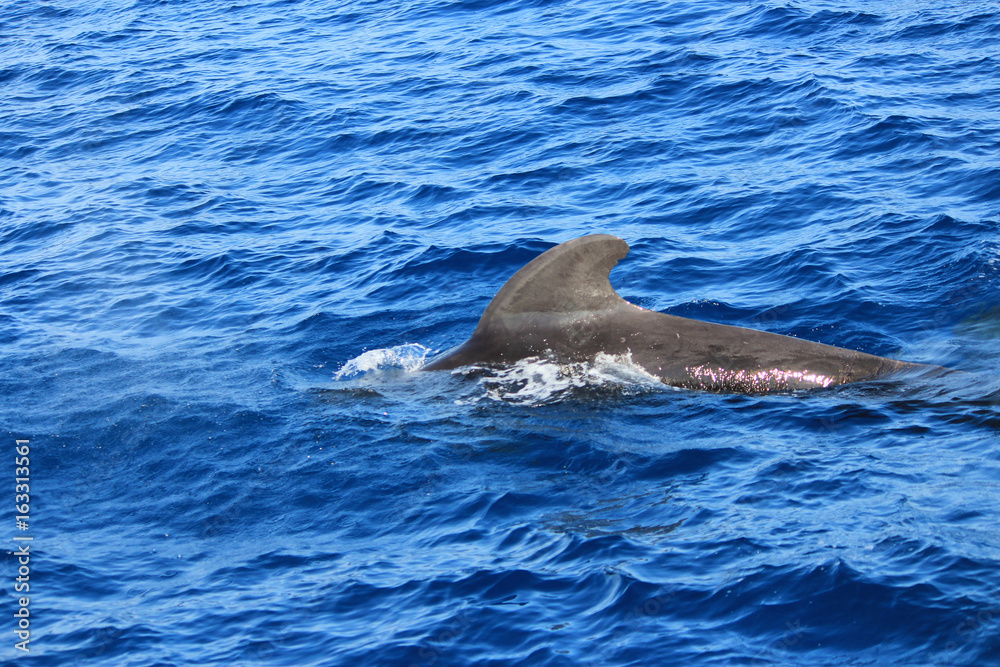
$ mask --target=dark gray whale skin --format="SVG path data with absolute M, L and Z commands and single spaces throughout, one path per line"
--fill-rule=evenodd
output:
M 703 322 L 643 309 L 620 298 L 609 282 L 610 271 L 629 251 L 628 243 L 612 235 L 591 235 L 569 241 L 548 250 L 523 267 L 501 288 L 486 309 L 469 340 L 427 364 L 422 370 L 444 370 L 474 364 L 509 364 L 528 357 L 548 357 L 564 363 L 593 360 L 597 354 L 630 355 L 632 361 L 670 386 L 710 391 L 753 394 L 821 388 L 874 379 L 890 373 L 924 366 L 747 328 Z

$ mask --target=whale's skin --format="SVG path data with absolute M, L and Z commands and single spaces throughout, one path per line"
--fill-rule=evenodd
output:
M 647 310 L 623 300 L 609 283 L 610 270 L 630 251 L 627 242 L 614 236 L 600 234 L 578 238 L 549 249 L 523 267 L 501 288 L 484 312 L 470 339 L 427 364 L 422 370 L 446 370 L 468 365 L 507 365 L 529 357 L 546 357 L 561 362 L 592 361 L 600 353 L 626 357 L 670 386 L 709 391 L 753 394 L 813 389 L 875 379 L 896 372 L 923 366 L 787 336 L 740 327 L 704 322 Z

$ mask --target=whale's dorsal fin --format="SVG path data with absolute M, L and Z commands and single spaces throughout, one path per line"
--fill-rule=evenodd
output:
M 873 379 L 895 371 L 922 368 L 917 365 L 757 330 L 688 319 L 631 306 L 616 293 L 609 281 L 610 270 L 629 252 L 625 241 L 610 235 L 594 235 L 573 240 L 552 248 L 523 267 L 500 290 L 487 307 L 472 335 L 462 344 L 424 366 L 425 370 L 445 370 L 477 364 L 509 364 L 538 356 L 561 363 L 593 361 L 602 353 L 614 356 L 627 355 L 631 362 L 671 386 L 731 392 L 760 393 L 816 388 Z
M 484 312 L 479 325 L 484 326 L 495 318 L 522 313 L 550 313 L 601 310 L 621 305 L 623 301 L 610 284 L 609 273 L 619 260 L 627 255 L 630 246 L 623 240 L 612 235 L 591 235 L 572 240 L 550 249 L 520 269 L 499 291 Z

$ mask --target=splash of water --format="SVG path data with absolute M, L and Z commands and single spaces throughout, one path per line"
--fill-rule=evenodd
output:
M 407 372 L 415 371 L 422 366 L 431 349 L 419 344 L 406 344 L 399 346 L 369 350 L 345 363 L 332 377 L 336 380 L 343 380 L 352 379 L 373 371 L 389 369 L 401 369 Z
M 548 358 L 534 357 L 523 359 L 509 366 L 499 368 L 493 367 L 473 366 L 456 369 L 453 374 L 477 379 L 477 392 L 472 396 L 457 400 L 456 403 L 474 403 L 486 400 L 498 401 L 519 405 L 542 405 L 558 401 L 579 390 L 590 389 L 621 391 L 645 391 L 651 389 L 662 389 L 666 387 L 659 379 L 647 372 L 631 359 L 631 354 L 615 355 L 600 353 L 592 362 L 560 363 Z

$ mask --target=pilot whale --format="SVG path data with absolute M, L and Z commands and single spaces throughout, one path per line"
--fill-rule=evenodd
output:
M 561 363 L 593 360 L 600 353 L 625 356 L 670 386 L 709 391 L 754 394 L 820 388 L 873 379 L 896 372 L 925 366 L 748 328 L 710 323 L 647 310 L 621 299 L 609 282 L 610 271 L 629 251 L 628 243 L 617 237 L 603 234 L 580 237 L 549 249 L 516 272 L 491 300 L 469 340 L 426 364 L 422 370 L 444 370 L 474 364 L 509 364 L 528 357 L 552 358 Z

